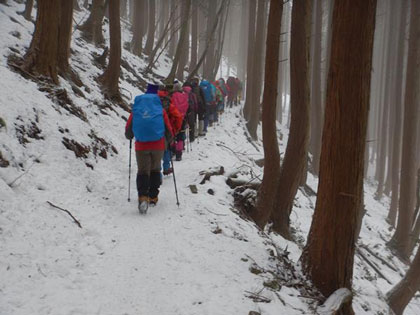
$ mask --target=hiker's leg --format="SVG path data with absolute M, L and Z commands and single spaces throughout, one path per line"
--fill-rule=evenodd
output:
M 151 160 L 150 151 L 136 151 L 136 157 L 138 169 L 137 176 L 137 181 L 136 179 L 138 194 L 139 198 L 143 196 L 148 196 L 150 181 L 150 177 L 149 179 L 150 172 Z M 160 168 L 160 163 L 159 165 L 159 170 Z
M 170 167 L 170 163 L 171 153 L 169 149 L 168 149 L 164 151 L 163 158 L 163 170 L 164 172 L 168 171 Z
M 164 154 L 164 150 L 160 150 L 158 151 L 151 151 L 151 162 L 150 181 L 150 185 L 149 196 L 152 200 L 151 201 L 156 203 L 159 192 L 159 188 L 161 184 L 160 165 L 160 161 L 161 161 Z

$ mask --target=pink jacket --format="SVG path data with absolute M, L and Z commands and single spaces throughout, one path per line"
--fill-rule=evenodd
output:
M 189 105 L 188 102 L 188 93 L 174 92 L 172 96 L 172 102 L 176 107 L 178 110 L 182 115 L 184 118 L 188 110 Z

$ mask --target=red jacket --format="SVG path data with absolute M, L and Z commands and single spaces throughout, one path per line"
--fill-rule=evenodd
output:
M 165 136 L 163 136 L 160 140 L 154 141 L 144 142 L 136 141 L 135 144 L 135 150 L 138 151 L 149 151 L 165 150 Z M 170 133 L 172 137 L 174 137 L 174 133 L 170 122 L 165 110 L 163 108 L 163 114 L 165 126 L 166 131 Z M 128 120 L 127 119 L 126 127 L 126 131 L 132 128 L 132 113 L 131 113 Z

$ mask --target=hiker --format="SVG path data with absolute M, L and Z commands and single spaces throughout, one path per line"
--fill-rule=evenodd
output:
M 203 92 L 206 106 L 205 114 L 204 119 L 204 126 L 203 131 L 204 135 L 207 131 L 207 128 L 210 123 L 212 123 L 212 118 L 213 110 L 215 106 L 215 88 L 210 82 L 206 80 L 202 80 L 200 84 L 200 87 Z
M 236 76 L 235 81 L 236 91 L 235 100 L 234 98 L 235 105 L 239 105 L 237 104 L 240 103 L 242 94 L 242 82 Z
M 171 99 L 167 87 L 163 86 L 159 87 L 158 95 L 161 99 L 162 105 L 166 112 L 168 116 L 174 135 L 175 135 L 181 130 L 182 124 L 182 115 L 175 106 L 171 103 Z M 174 172 L 171 166 L 171 155 L 172 155 L 169 142 L 165 147 L 166 148 L 163 157 L 163 175 L 168 175 Z
M 228 99 L 228 105 L 229 107 L 233 107 L 234 101 L 236 97 L 237 93 L 237 87 L 235 78 L 231 76 L 229 76 L 226 83 L 229 88 Z
M 215 108 L 212 115 L 213 115 L 213 120 L 216 124 L 219 120 L 219 113 L 221 110 L 223 106 L 223 94 L 220 87 L 219 82 L 220 81 L 216 81 L 212 84 L 216 87 L 215 94 Z
M 195 127 L 197 118 L 198 108 L 198 101 L 197 96 L 193 93 L 192 89 L 192 85 L 190 83 L 186 82 L 183 86 L 184 94 L 185 92 L 188 96 L 188 104 L 189 106 L 187 112 L 187 120 L 189 131 L 189 140 L 191 143 L 194 142 L 195 138 Z
M 191 81 L 192 93 L 195 94 L 197 101 L 197 105 L 198 127 L 198 133 L 197 131 L 198 136 L 203 136 L 205 135 L 204 130 L 204 126 L 205 110 L 206 106 L 205 101 L 205 97 L 202 89 L 200 88 L 199 83 L 199 79 L 194 77 Z
M 173 132 L 168 116 L 162 106 L 161 100 L 157 94 L 158 89 L 158 85 L 148 84 L 146 93 L 135 97 L 132 111 L 126 124 L 125 135 L 127 139 L 131 139 L 135 136 L 135 147 L 138 170 L 136 179 L 139 203 L 138 208 L 141 215 L 147 212 L 149 205 L 156 205 L 158 201 L 159 188 L 161 184 L 161 176 L 160 172 L 161 162 L 165 148 L 165 138 L 168 143 L 172 142 Z
M 186 138 L 185 132 L 187 127 L 187 113 L 189 105 L 188 102 L 188 94 L 184 93 L 180 83 L 175 83 L 173 88 L 173 92 L 171 100 L 174 105 L 182 115 L 182 125 L 181 129 L 176 136 L 175 149 L 176 161 L 182 161 L 182 153 L 184 149 L 184 142 Z

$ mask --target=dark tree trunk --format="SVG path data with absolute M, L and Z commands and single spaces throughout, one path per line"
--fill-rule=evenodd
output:
M 255 18 L 256 6 L 257 0 L 249 0 L 249 6 L 248 37 L 247 61 L 246 88 L 246 95 L 245 102 L 243 110 L 244 118 L 248 121 L 250 118 L 252 102 L 252 90 L 253 90 L 252 86 L 254 81 L 253 78 L 253 64 L 254 58 L 252 58 L 254 52 L 255 44 L 254 46 L 255 35 L 255 31 L 256 23 Z
M 180 63 L 180 59 L 183 52 L 186 48 L 187 41 L 188 27 L 188 18 L 189 12 L 191 5 L 191 0 L 183 0 L 186 2 L 183 3 L 181 12 L 182 14 L 181 18 L 184 22 L 181 29 L 180 39 L 177 46 L 172 66 L 171 70 L 166 80 L 168 82 L 173 82 L 177 71 L 178 67 L 182 67 L 181 71 L 183 72 L 185 65 Z M 179 71 L 178 75 L 182 75 Z M 178 78 L 181 80 L 184 78 Z
M 308 70 L 309 56 L 309 44 L 311 21 L 311 1 L 301 0 L 295 2 L 292 8 L 291 43 L 290 54 L 291 102 L 291 121 L 288 141 L 284 158 L 280 173 L 279 184 L 277 190 L 278 196 L 275 205 L 275 210 L 272 214 L 273 226 L 274 230 L 278 232 L 286 238 L 291 238 L 289 217 L 293 206 L 293 202 L 300 182 L 307 159 L 310 125 L 310 95 Z
M 206 49 L 208 49 L 208 53 L 206 55 L 204 66 L 204 71 L 203 75 L 205 79 L 210 80 L 212 76 L 215 60 L 215 35 L 216 31 L 212 32 L 212 26 L 216 20 L 216 6 L 214 5 L 214 1 L 210 0 L 208 2 L 209 11 L 208 12 L 207 22 L 206 41 L 210 43 L 210 46 Z
M 396 285 L 392 288 L 387 297 L 389 304 L 395 315 L 402 315 L 405 308 L 420 288 L 420 249 L 418 249 L 415 257 L 411 265 L 403 279 Z
M 88 41 L 93 43 L 98 46 L 104 44 L 104 39 L 102 29 L 102 22 L 104 17 L 105 11 L 105 6 L 106 4 L 104 0 L 93 0 L 91 9 L 91 13 L 89 17 L 86 21 L 80 28 L 83 37 Z
M 120 99 L 119 86 L 120 67 L 121 59 L 121 37 L 120 14 L 120 5 L 119 0 L 113 0 L 109 2 L 110 14 L 109 26 L 110 30 L 110 52 L 109 63 L 107 68 L 102 76 L 100 77 L 106 97 L 110 99 L 118 100 Z
M 38 0 L 37 18 L 36 21 L 34 34 L 29 48 L 24 57 L 24 64 L 23 66 L 26 71 L 51 78 L 54 83 L 58 84 L 57 65 L 59 25 L 60 14 L 56 14 L 60 12 L 60 1 L 52 0 Z
M 304 269 L 324 296 L 328 296 L 338 289 L 345 287 L 351 289 L 357 224 L 360 211 L 363 188 L 363 167 L 369 102 L 372 56 L 376 10 L 376 0 L 343 0 L 335 1 L 333 15 L 333 30 L 324 125 L 323 130 L 319 182 L 316 206 L 307 242 L 302 258 Z M 339 314 L 354 314 L 349 302 Z
M 69 62 L 70 54 L 70 48 L 72 31 L 73 15 L 73 6 L 71 2 L 67 0 L 60 0 L 61 6 L 60 15 L 60 19 L 58 41 L 58 66 L 60 75 L 66 76 L 70 71 L 70 66 Z
M 258 9 L 257 17 L 256 34 L 260 35 L 256 37 L 254 44 L 255 46 L 252 59 L 253 57 L 252 84 L 251 88 L 253 89 L 251 96 L 252 95 L 250 106 L 250 111 L 246 126 L 253 140 L 258 140 L 257 129 L 260 118 L 261 85 L 262 79 L 263 50 L 264 36 L 265 18 L 266 8 L 265 4 L 265 0 L 258 0 Z
M 420 98 L 419 94 L 420 78 L 420 70 L 418 66 L 420 62 L 420 2 L 416 0 L 411 0 L 411 11 L 408 52 L 405 97 L 402 152 L 399 209 L 397 227 L 390 244 L 396 251 L 398 256 L 404 260 L 408 261 L 410 254 L 410 234 L 414 219 L 416 188 L 417 154 L 416 150 L 417 142 L 417 125 L 419 122 L 419 106 Z
M 191 61 L 188 69 L 192 69 L 196 66 L 197 62 L 198 37 L 198 5 L 196 1 L 192 1 L 192 7 L 191 28 Z
M 247 34 L 248 26 L 248 9 L 249 5 L 247 0 L 242 1 L 241 12 L 240 37 L 240 47 L 238 53 L 238 78 L 243 82 L 245 82 L 245 78 L 247 61 L 247 44 L 248 38 Z M 233 35 L 234 34 L 228 34 Z
M 178 44 L 182 44 L 181 53 L 179 58 L 179 62 L 176 73 L 176 77 L 182 82 L 184 79 L 184 71 L 189 59 L 190 35 L 189 28 L 190 30 L 190 22 L 191 0 L 183 0 L 181 8 L 181 16 L 183 23 L 181 28 L 180 39 Z M 182 33 L 186 27 L 185 34 Z
M 276 197 L 280 167 L 280 161 L 279 148 L 277 140 L 276 115 L 276 106 L 278 89 L 279 55 L 280 42 L 281 24 L 283 5 L 282 1 L 271 0 L 266 43 L 265 74 L 262 113 L 262 123 L 263 141 L 265 161 L 263 178 L 258 195 L 257 211 L 251 215 L 256 223 L 262 227 L 268 220 L 273 210 Z
M 120 10 L 121 18 L 123 19 L 127 19 L 127 1 L 129 0 L 120 0 Z
M 311 144 L 310 146 L 313 157 L 312 164 L 312 168 L 315 175 L 318 175 L 319 171 L 319 162 L 321 146 L 322 126 L 322 119 L 323 115 L 322 102 L 321 79 L 321 73 L 322 29 L 322 1 L 318 0 L 314 0 L 315 7 L 314 8 L 315 20 L 313 56 L 312 61 L 312 77 L 311 118 L 311 134 L 310 138 Z
M 156 14 L 155 5 L 156 5 L 155 0 L 149 0 L 148 5 L 149 3 L 148 18 L 148 30 L 147 39 L 144 51 L 145 54 L 149 56 L 152 53 L 155 35 L 155 18 Z
M 134 1 L 133 14 L 134 25 L 133 26 L 133 36 L 131 44 L 131 52 L 137 56 L 141 56 L 143 47 L 142 48 L 143 38 L 143 31 L 142 29 L 143 25 L 143 21 L 142 17 L 144 16 L 144 0 L 131 0 Z
M 34 0 L 27 0 L 25 4 L 25 9 L 23 15 L 26 20 L 30 21 L 32 20 L 31 16 L 33 7 L 33 4 Z
M 402 122 L 402 114 L 404 110 L 403 97 L 402 99 L 403 80 L 397 80 L 395 89 L 394 99 L 392 100 L 396 109 L 394 118 L 395 120 L 394 125 L 395 132 L 393 137 L 392 166 L 393 177 L 392 186 L 392 193 L 390 210 L 387 218 L 389 223 L 393 226 L 395 226 L 398 208 L 400 175 L 401 163 L 401 144 Z M 408 3 L 408 0 L 401 0 L 401 10 L 398 34 L 398 48 L 397 55 L 396 78 L 402 78 L 403 74 L 404 64 L 406 27 Z

